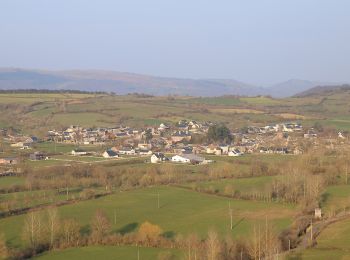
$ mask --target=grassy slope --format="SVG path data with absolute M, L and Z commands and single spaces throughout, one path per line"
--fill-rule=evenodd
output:
M 113 126 L 121 123 L 133 126 L 157 125 L 161 122 L 173 122 L 183 119 L 185 114 L 187 118 L 202 121 L 210 121 L 225 122 L 232 127 L 241 127 L 251 124 L 262 124 L 292 120 L 284 117 L 283 115 L 299 115 L 306 118 L 305 122 L 312 126 L 316 121 L 325 125 L 343 129 L 350 129 L 350 121 L 348 115 L 350 107 L 348 100 L 350 94 L 343 94 L 335 93 L 327 96 L 317 96 L 298 98 L 276 99 L 265 97 L 257 97 L 243 98 L 233 97 L 199 98 L 177 97 L 172 100 L 165 97 L 112 96 L 77 94 L 0 94 L 0 104 L 14 104 L 27 108 L 24 112 L 20 109 L 9 108 L 7 112 L 0 115 L 0 126 L 12 125 L 23 128 L 27 131 L 44 131 L 47 127 L 57 128 L 73 124 L 79 124 L 83 126 Z M 65 104 L 64 109 L 61 104 Z
M 82 259 L 89 260 L 102 259 L 107 260 L 111 259 L 116 260 L 137 259 L 138 251 L 137 247 L 125 246 L 92 246 L 90 247 L 76 248 L 68 249 L 60 251 L 56 251 L 37 256 L 33 259 L 44 260 L 49 260 Z M 154 248 L 143 248 L 139 248 L 139 253 L 140 259 L 147 260 L 153 260 L 158 258 L 160 254 L 168 252 L 176 258 L 173 259 L 181 259 L 182 254 L 180 251 Z
M 0 180 L 0 188 L 10 187 L 16 185 L 23 185 L 25 183 L 25 179 L 23 177 L 19 177 L 9 176 L 7 177 L 1 177 Z
M 345 205 L 345 207 L 349 207 L 350 205 L 350 185 L 338 185 L 334 186 L 331 186 L 326 189 L 322 194 L 323 202 L 321 206 L 326 214 L 331 212 L 332 211 L 342 209 Z
M 112 226 L 115 232 L 129 232 L 137 230 L 138 226 L 146 220 L 159 225 L 167 234 L 171 236 L 177 233 L 186 234 L 192 232 L 196 232 L 203 237 L 211 227 L 215 228 L 220 234 L 225 235 L 229 233 L 236 237 L 243 236 L 247 236 L 254 224 L 264 223 L 266 215 L 275 224 L 276 228 L 280 230 L 287 227 L 292 222 L 293 211 L 292 207 L 274 203 L 269 204 L 262 202 L 230 200 L 225 198 L 202 194 L 177 188 L 167 187 L 154 187 L 117 194 L 90 201 L 82 202 L 78 204 L 60 207 L 59 212 L 62 217 L 69 217 L 76 218 L 80 222 L 82 226 L 88 225 L 95 211 L 99 208 L 103 209 L 112 221 L 115 208 L 117 211 L 117 224 Z M 21 241 L 20 236 L 24 219 L 24 216 L 16 216 L 0 220 L 0 229 L 4 232 L 9 243 L 14 246 L 21 246 Z M 228 205 L 230 201 L 234 212 L 234 221 L 235 227 L 232 232 L 229 228 L 229 222 Z M 157 208 L 157 195 L 158 191 L 160 195 L 160 209 Z
M 305 259 L 309 260 L 326 259 L 350 259 L 350 243 L 349 245 L 350 237 L 350 219 L 335 223 L 327 227 L 320 235 L 317 239 L 317 244 L 315 248 L 309 249 L 301 253 L 291 256 L 290 259 Z
M 197 187 L 206 189 L 212 187 L 216 190 L 217 190 L 221 193 L 223 193 L 227 185 L 231 185 L 235 191 L 238 191 L 242 193 L 249 192 L 260 192 L 269 191 L 272 183 L 275 178 L 278 178 L 275 176 L 265 176 L 261 177 L 246 178 L 234 179 L 216 181 L 212 181 L 196 183 Z M 192 187 L 193 184 L 187 184 L 184 186 L 188 187 Z

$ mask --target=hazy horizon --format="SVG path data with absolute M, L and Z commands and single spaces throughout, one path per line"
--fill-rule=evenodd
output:
M 4 0 L 0 9 L 0 32 L 3 36 L 0 51 L 0 67 L 35 68 L 52 70 L 87 69 L 108 70 L 135 73 L 165 77 L 188 78 L 229 78 L 260 86 L 265 86 L 291 79 L 332 82 L 350 82 L 350 76 L 348 72 L 350 61 L 344 58 L 350 56 L 350 32 L 348 28 L 350 18 L 347 13 L 350 8 L 350 2 L 342 0 L 336 2 L 323 0 L 297 1 L 222 1 L 218 4 L 211 1 L 167 1 L 153 0 L 145 2 L 137 1 L 115 1 L 107 0 L 86 2 L 80 0 L 72 1 L 64 0 L 58 1 L 30 0 L 26 1 L 14 0 Z

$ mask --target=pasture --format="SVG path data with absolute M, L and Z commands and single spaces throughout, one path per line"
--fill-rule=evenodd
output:
M 325 190 L 321 196 L 321 202 L 322 200 L 321 206 L 325 214 L 333 214 L 340 210 L 350 207 L 350 186 L 348 185 L 337 185 L 335 186 L 330 186 Z
M 326 259 L 350 259 L 350 243 L 349 245 L 350 237 L 350 220 L 349 219 L 340 221 L 330 225 L 323 231 L 317 239 L 317 244 L 314 248 L 308 249 L 300 253 L 292 254 L 289 258 L 290 260 L 303 259 L 309 260 Z
M 168 249 L 150 248 L 140 247 L 140 248 L 129 246 L 91 246 L 89 247 L 75 248 L 67 249 L 60 251 L 56 251 L 45 253 L 34 258 L 38 260 L 54 260 L 77 259 L 93 260 L 98 259 L 110 260 L 123 259 L 138 259 L 138 254 L 141 260 L 151 260 L 160 259 L 161 256 L 171 256 L 173 260 L 177 259 L 181 259 L 183 254 L 180 250 Z
M 0 116 L 0 125 L 6 126 L 10 125 L 32 134 L 43 135 L 47 129 L 67 127 L 71 124 L 88 127 L 99 126 L 113 126 L 124 124 L 134 127 L 142 127 L 146 125 L 158 125 L 162 122 L 174 123 L 181 119 L 204 121 L 212 121 L 220 123 L 225 123 L 234 128 L 238 128 L 250 125 L 261 125 L 288 120 L 304 121 L 312 125 L 317 117 L 326 126 L 346 130 L 350 129 L 348 114 L 349 106 L 345 96 L 335 94 L 327 98 L 317 97 L 310 97 L 279 99 L 275 99 L 268 97 L 233 97 L 229 96 L 208 98 L 178 97 L 173 98 L 130 95 L 123 96 L 109 95 L 78 94 L 62 93 L 44 93 L 24 94 L 19 93 L 15 94 L 0 94 L 0 102 L 3 106 L 3 112 Z
M 24 185 L 25 181 L 25 178 L 21 177 L 9 176 L 5 176 L 7 177 L 1 177 L 0 180 L 0 189 L 2 188 L 6 188 L 17 185 Z
M 229 186 L 233 188 L 232 193 L 239 192 L 240 194 L 249 193 L 260 193 L 271 192 L 272 183 L 274 179 L 278 178 L 278 176 L 264 176 L 260 177 L 241 178 L 233 179 L 228 179 L 216 181 L 199 182 L 183 185 L 186 187 L 196 188 L 198 190 L 210 190 L 216 193 L 221 193 L 221 194 L 225 193 L 225 188 Z
M 93 200 L 80 202 L 76 204 L 59 207 L 59 213 L 62 218 L 74 218 L 79 221 L 83 230 L 88 230 L 88 226 L 92 217 L 97 209 L 102 209 L 108 216 L 112 224 L 113 232 L 125 234 L 126 233 L 136 231 L 141 224 L 146 221 L 159 225 L 162 229 L 166 237 L 174 237 L 178 234 L 188 234 L 194 232 L 203 238 L 207 233 L 209 228 L 213 228 L 219 232 L 222 236 L 229 234 L 236 238 L 248 236 L 255 225 L 264 225 L 266 218 L 279 231 L 288 227 L 291 223 L 294 215 L 292 206 L 275 203 L 269 203 L 254 201 L 233 200 L 226 198 L 194 192 L 179 188 L 165 186 L 155 187 L 123 192 Z M 21 215 L 2 219 L 0 219 L 0 230 L 4 233 L 7 240 L 11 246 L 22 247 L 21 234 L 25 216 Z M 233 213 L 233 219 L 234 227 L 232 231 L 230 228 L 229 203 Z M 114 212 L 116 212 L 116 217 L 114 223 Z M 158 206 L 158 193 L 159 195 L 159 209 Z

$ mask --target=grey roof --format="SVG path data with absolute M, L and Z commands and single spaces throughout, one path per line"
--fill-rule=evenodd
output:
M 183 155 L 179 155 L 182 157 L 190 160 L 191 161 L 203 162 L 205 159 L 205 158 L 198 156 L 194 154 L 181 154 Z

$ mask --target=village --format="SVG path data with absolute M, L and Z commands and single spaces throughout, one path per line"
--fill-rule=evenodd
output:
M 142 129 L 138 129 L 125 126 L 120 126 L 112 128 L 86 128 L 73 125 L 63 130 L 49 130 L 44 138 L 22 135 L 12 130 L 2 129 L 3 143 L 9 144 L 10 149 L 16 151 L 22 151 L 21 156 L 17 155 L 0 158 L 0 166 L 13 166 L 24 160 L 37 161 L 52 159 L 58 154 L 56 150 L 57 145 L 69 145 L 73 147 L 70 151 L 65 153 L 73 158 L 80 157 L 89 157 L 109 159 L 132 158 L 138 157 L 145 158 L 145 162 L 154 163 L 166 162 L 192 164 L 206 164 L 214 161 L 212 156 L 223 156 L 236 157 L 248 154 L 274 154 L 299 155 L 311 149 L 316 148 L 321 145 L 333 149 L 337 146 L 347 145 L 348 141 L 347 137 L 341 132 L 336 133 L 332 136 L 322 133 L 313 128 L 305 128 L 299 123 L 294 122 L 271 124 L 262 127 L 252 126 L 234 130 L 228 130 L 229 139 L 224 137 L 214 140 L 209 138 L 210 128 L 216 128 L 217 124 L 210 122 L 199 122 L 192 120 L 181 120 L 173 125 L 162 123 L 157 127 L 146 127 Z M 53 152 L 46 152 L 36 148 L 39 143 L 50 143 L 54 148 Z M 2 173 L 8 175 L 8 170 Z

